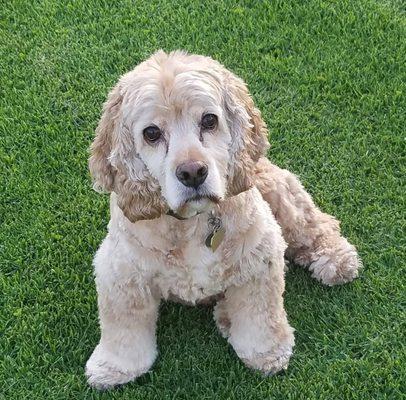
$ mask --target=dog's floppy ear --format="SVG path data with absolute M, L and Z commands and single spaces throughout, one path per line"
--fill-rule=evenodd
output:
M 245 84 L 242 80 L 229 71 L 225 69 L 224 88 L 224 104 L 232 138 L 230 149 L 229 180 L 228 185 L 228 195 L 235 195 L 244 191 L 253 186 L 254 167 L 260 157 L 264 156 L 269 146 L 266 123 L 262 119 L 260 111 L 256 108 Z
M 167 211 L 167 206 L 161 195 L 160 187 L 156 179 L 152 177 L 145 165 L 136 152 L 135 144 L 128 127 L 124 122 L 123 113 L 124 94 L 118 83 L 111 91 L 103 108 L 103 112 L 96 131 L 96 135 L 90 149 L 91 153 L 89 161 L 89 167 L 96 191 L 113 192 L 117 193 L 117 202 L 127 218 L 132 222 L 144 219 L 156 218 Z
M 113 191 L 114 180 L 116 172 L 109 159 L 112 151 L 113 139 L 117 132 L 115 132 L 118 118 L 121 118 L 121 108 L 123 97 L 120 93 L 118 85 L 109 92 L 107 102 L 104 103 L 102 115 L 96 129 L 96 136 L 90 148 L 89 168 L 93 181 L 95 191 L 108 192 Z

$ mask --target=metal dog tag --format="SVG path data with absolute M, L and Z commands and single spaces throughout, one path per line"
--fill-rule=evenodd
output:
M 224 238 L 225 234 L 225 229 L 221 227 L 219 230 L 215 231 L 208 236 L 206 240 L 206 245 L 210 248 L 211 248 L 214 253 L 216 250 L 220 245 Z
M 225 230 L 223 226 L 222 227 L 221 219 L 217 217 L 211 216 L 208 221 L 209 227 L 211 227 L 213 230 L 207 237 L 205 241 L 206 246 L 210 248 L 214 253 L 216 250 L 220 245 L 224 238 L 225 234 Z

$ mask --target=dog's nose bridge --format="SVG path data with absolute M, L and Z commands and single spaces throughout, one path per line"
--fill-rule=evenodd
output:
M 204 148 L 198 137 L 194 133 L 185 134 L 179 133 L 179 134 L 171 136 L 169 145 L 168 152 L 169 159 L 174 171 L 182 163 L 190 161 L 195 161 L 207 163 L 207 158 L 205 154 Z
M 207 151 L 200 140 L 196 126 L 183 120 L 183 124 L 179 124 L 171 127 L 171 133 L 169 137 L 169 141 L 167 161 L 170 173 L 179 182 L 187 187 L 196 189 L 204 183 L 209 173 L 210 160 Z

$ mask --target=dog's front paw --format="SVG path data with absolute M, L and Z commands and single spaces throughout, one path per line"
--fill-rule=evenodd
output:
M 252 357 L 248 359 L 243 357 L 242 361 L 249 367 L 260 371 L 266 375 L 272 375 L 277 373 L 282 370 L 286 370 L 288 366 L 289 361 L 293 353 L 292 347 L 286 346 L 282 346 L 272 350 L 265 353 L 257 353 Z
M 137 358 L 130 351 L 127 355 L 120 357 L 113 353 L 106 350 L 99 344 L 96 348 L 86 364 L 85 373 L 87 377 L 89 385 L 98 389 L 103 390 L 132 381 L 150 369 L 156 357 L 156 352 L 149 354 L 139 354 Z
M 352 281 L 358 276 L 358 272 L 362 265 L 361 261 L 354 246 L 349 243 L 345 238 L 339 238 L 341 239 L 335 246 L 322 249 L 318 252 L 319 258 L 308 267 L 313 277 L 325 284 L 331 286 L 347 283 Z
M 287 324 L 282 335 L 282 328 L 281 326 L 279 332 L 269 336 L 268 341 L 265 337 L 255 345 L 252 341 L 245 348 L 238 348 L 234 347 L 241 360 L 250 368 L 258 370 L 266 375 L 272 375 L 282 370 L 287 369 L 289 361 L 293 353 L 294 341 L 293 329 Z
M 255 353 L 248 358 L 246 357 L 241 358 L 244 363 L 250 368 L 258 370 L 266 375 L 272 375 L 277 373 L 282 370 L 286 370 L 288 366 L 289 361 L 293 353 L 293 345 L 289 344 L 282 344 L 277 346 L 266 352 L 259 353 Z

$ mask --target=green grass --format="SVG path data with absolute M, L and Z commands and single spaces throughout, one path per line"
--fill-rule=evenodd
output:
M 397 399 L 406 398 L 405 197 L 406 27 L 403 1 L 348 0 L 344 1 L 213 1 L 121 2 L 83 1 L 16 1 L 1 2 L 0 16 L 0 399 Z M 296 328 L 296 350 L 287 372 L 269 379 L 246 369 L 216 331 L 210 308 L 163 304 L 158 332 L 160 355 L 152 371 L 139 380 L 111 392 L 100 393 L 86 386 L 83 367 L 99 338 L 95 289 L 92 274 L 91 260 L 106 231 L 108 219 L 108 198 L 92 192 L 87 169 L 88 150 L 105 96 L 118 77 L 159 48 L 170 50 L 180 48 L 214 57 L 245 79 L 269 126 L 272 147 L 269 156 L 276 163 L 298 174 L 321 208 L 341 219 L 343 231 L 358 248 L 365 266 L 360 279 L 343 287 L 327 288 L 312 280 L 307 272 L 294 266 L 287 274 L 286 306 L 291 324 Z

